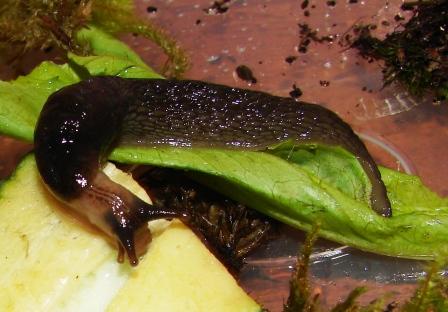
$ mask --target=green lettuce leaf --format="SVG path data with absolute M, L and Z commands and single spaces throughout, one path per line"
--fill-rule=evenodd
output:
M 351 166 L 358 167 L 356 160 L 352 155 L 342 159 L 340 154 L 332 153 L 327 149 L 316 148 L 314 155 L 298 164 L 268 153 L 202 149 L 148 148 L 123 147 L 116 149 L 110 157 L 119 162 L 157 165 L 187 170 L 192 177 L 229 196 L 285 223 L 300 229 L 309 230 L 316 221 L 320 223 L 319 235 L 328 239 L 372 252 L 401 257 L 421 259 L 431 259 L 439 252 L 447 253 L 448 215 L 448 199 L 443 199 L 424 187 L 418 178 L 383 168 L 381 170 L 392 201 L 393 217 L 385 218 L 378 215 L 371 210 L 367 201 L 356 199 L 356 195 L 365 192 L 356 190 L 357 169 L 352 171 L 346 169 Z M 328 182 L 339 179 L 353 181 L 349 188 L 337 183 L 333 185 Z M 329 161 L 325 163 L 320 162 L 322 157 Z M 304 151 L 299 148 L 298 155 Z M 359 187 L 363 189 L 361 180 Z M 323 164 L 316 167 L 316 163 Z M 333 156 L 337 161 L 332 161 Z
M 322 146 L 308 146 L 296 147 L 286 142 L 263 152 L 210 149 L 119 147 L 112 152 L 109 158 L 124 163 L 147 164 L 176 168 L 187 171 L 192 177 L 249 206 L 299 229 L 310 230 L 314 223 L 320 222 L 320 235 L 328 239 L 369 251 L 389 255 L 411 258 L 432 259 L 439 253 L 448 251 L 448 199 L 441 198 L 426 188 L 418 178 L 383 168 L 381 170 L 393 206 L 393 218 L 380 217 L 370 209 L 368 202 L 370 184 L 358 162 L 352 155 L 341 149 Z M 50 62 L 44 62 L 29 75 L 10 82 L 0 82 L 0 132 L 29 141 L 33 139 L 34 126 L 41 108 L 48 96 L 59 88 L 79 81 L 79 77 L 70 65 L 56 65 Z M 112 75 L 147 78 L 160 77 L 150 69 L 126 46 L 92 26 L 83 36 L 100 47 L 107 43 L 110 49 L 106 51 L 98 48 L 98 52 L 107 55 L 84 57 L 70 55 L 71 61 L 85 68 L 92 75 Z

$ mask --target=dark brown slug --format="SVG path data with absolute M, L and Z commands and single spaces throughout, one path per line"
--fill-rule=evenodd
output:
M 88 219 L 119 244 L 119 260 L 123 261 L 123 251 L 127 253 L 130 263 L 135 266 L 151 238 L 146 221 L 162 218 L 184 217 L 177 213 L 146 204 L 124 188 L 110 180 L 100 169 L 111 148 L 117 145 L 130 145 L 188 147 L 209 147 L 239 149 L 265 150 L 269 145 L 292 139 L 296 144 L 315 143 L 341 146 L 356 156 L 372 184 L 371 206 L 380 215 L 391 216 L 391 209 L 386 190 L 377 167 L 362 142 L 354 133 L 348 124 L 331 111 L 321 106 L 296 101 L 259 92 L 240 89 L 197 81 L 184 81 L 153 79 L 124 79 L 116 77 L 94 77 L 64 88 L 51 95 L 42 110 L 35 131 L 35 154 L 39 171 L 45 183 L 53 194 Z

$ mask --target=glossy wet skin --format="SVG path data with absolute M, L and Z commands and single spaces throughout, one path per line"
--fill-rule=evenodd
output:
M 371 205 L 376 212 L 385 216 L 391 216 L 390 204 L 377 167 L 363 144 L 347 124 L 334 113 L 318 105 L 297 102 L 292 99 L 273 96 L 265 93 L 233 88 L 196 81 L 180 81 L 153 79 L 123 79 L 115 77 L 96 77 L 65 88 L 50 96 L 42 111 L 35 130 L 35 149 L 37 165 L 45 183 L 55 196 L 86 217 L 117 243 L 122 258 L 124 249 L 132 265 L 138 264 L 138 256 L 143 254 L 151 237 L 146 224 L 150 220 L 185 216 L 152 206 L 143 202 L 124 188 L 113 182 L 101 171 L 102 164 L 111 148 L 117 145 L 171 146 L 188 148 L 205 147 L 262 150 L 273 144 L 292 139 L 296 144 L 313 143 L 341 146 L 356 156 L 372 184 Z

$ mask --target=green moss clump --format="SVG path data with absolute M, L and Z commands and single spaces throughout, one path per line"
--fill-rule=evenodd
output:
M 0 6 L 0 46 L 4 49 L 13 50 L 14 55 L 19 56 L 32 49 L 47 49 L 55 46 L 81 54 L 85 54 L 86 51 L 73 40 L 74 34 L 79 28 L 84 26 L 90 20 L 91 5 L 90 1 L 86 0 L 77 1 L 75 0 L 47 1 L 35 0 L 4 0 Z
M 434 0 L 432 1 L 416 1 L 403 4 L 402 9 L 413 10 L 413 15 L 411 19 L 381 40 L 371 35 L 371 25 L 364 25 L 355 27 L 355 39 L 349 42 L 350 47 L 357 49 L 363 57 L 384 61 L 383 73 L 384 85 L 388 85 L 395 81 L 403 84 L 412 95 L 421 96 L 427 93 L 434 93 L 436 102 L 448 99 L 448 0 Z
M 0 56 L 9 58 L 9 62 L 19 58 L 27 52 L 35 49 L 42 50 L 57 48 L 80 55 L 87 55 L 91 52 L 87 43 L 76 40 L 76 33 L 83 27 L 87 27 L 90 23 L 111 34 L 130 33 L 139 34 L 151 40 L 159 46 L 168 57 L 168 61 L 161 70 L 162 75 L 172 77 L 179 77 L 189 68 L 188 58 L 184 50 L 169 36 L 164 31 L 153 24 L 136 16 L 132 1 L 104 0 L 52 0 L 48 1 L 36 0 L 5 0 L 0 5 Z

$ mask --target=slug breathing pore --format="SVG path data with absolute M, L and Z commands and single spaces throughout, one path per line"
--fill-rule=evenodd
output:
M 167 146 L 183 148 L 206 147 L 214 148 L 264 150 L 272 145 L 289 139 L 300 145 L 313 143 L 340 146 L 355 155 L 372 185 L 370 201 L 372 209 L 382 216 L 391 216 L 391 207 L 378 168 L 362 142 L 347 124 L 333 112 L 319 105 L 305 103 L 260 92 L 234 88 L 197 81 L 153 79 L 126 79 L 105 76 L 91 78 L 66 87 L 51 95 L 42 109 L 35 131 L 35 153 L 38 169 L 45 184 L 54 195 L 99 228 L 117 243 L 119 251 L 119 260 L 123 261 L 124 251 L 132 265 L 138 265 L 138 257 L 144 253 L 151 237 L 147 224 L 150 220 L 165 218 L 186 218 L 182 213 L 170 211 L 145 203 L 121 186 L 111 181 L 102 171 L 102 166 L 112 148 L 118 145 Z

